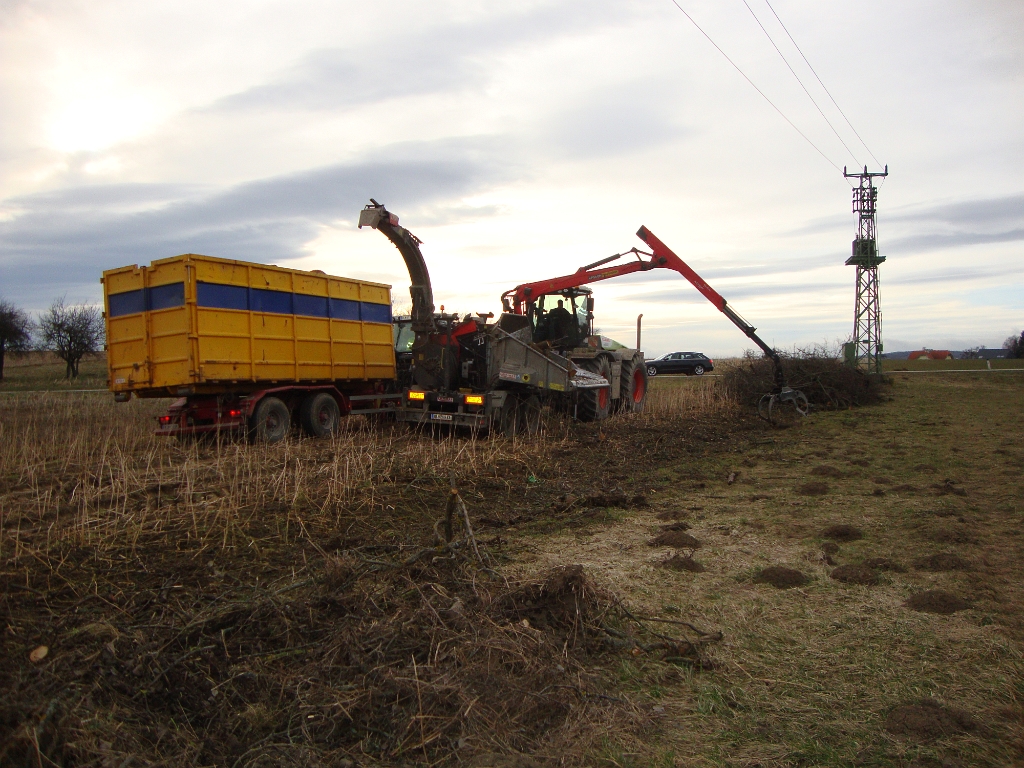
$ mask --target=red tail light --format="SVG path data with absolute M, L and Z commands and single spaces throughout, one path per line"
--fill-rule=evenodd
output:
M 242 414 L 242 411 L 238 409 L 232 409 L 228 411 L 229 418 L 240 418 Z
M 159 421 L 160 426 L 169 426 L 173 418 L 169 415 L 164 415 L 159 417 L 158 421 Z

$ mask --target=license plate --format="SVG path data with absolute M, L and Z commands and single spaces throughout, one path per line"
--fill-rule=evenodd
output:
M 433 420 L 448 421 L 453 421 L 453 416 L 450 414 L 433 413 L 429 416 Z

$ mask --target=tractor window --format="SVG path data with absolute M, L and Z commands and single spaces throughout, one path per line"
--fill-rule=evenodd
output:
M 578 326 L 580 330 L 580 338 L 586 337 L 589 333 L 589 324 L 587 314 L 586 301 L 586 297 L 579 297 L 578 302 L 574 307 Z
M 415 334 L 411 328 L 411 323 L 402 322 L 393 324 L 393 334 L 395 351 L 399 353 L 411 351 L 415 338 Z

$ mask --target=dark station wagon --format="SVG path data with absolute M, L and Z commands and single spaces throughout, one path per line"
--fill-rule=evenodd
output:
M 676 374 L 695 375 L 699 376 L 714 369 L 713 360 L 702 353 L 696 352 L 676 352 L 666 354 L 656 359 L 646 361 L 648 375 L 653 376 L 661 374 Z

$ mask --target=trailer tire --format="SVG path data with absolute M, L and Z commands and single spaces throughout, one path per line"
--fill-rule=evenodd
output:
M 623 362 L 622 369 L 620 391 L 620 410 L 625 413 L 639 413 L 644 410 L 648 389 L 648 373 L 645 364 L 641 361 L 632 360 Z
M 608 418 L 611 408 L 611 394 L 610 390 L 611 374 L 611 367 L 607 357 L 599 357 L 587 361 L 581 365 L 584 369 L 601 376 L 609 382 L 609 386 L 598 389 L 587 389 L 580 391 L 577 410 L 577 418 L 583 422 L 602 421 Z
M 253 442 L 276 443 L 286 438 L 289 433 L 291 425 L 291 418 L 289 410 L 283 401 L 275 397 L 267 396 L 258 403 L 249 421 L 249 437 Z
M 340 409 L 335 399 L 327 392 L 312 393 L 304 399 L 300 407 L 300 422 L 304 432 L 313 437 L 324 437 L 329 436 L 336 432 L 340 425 Z

